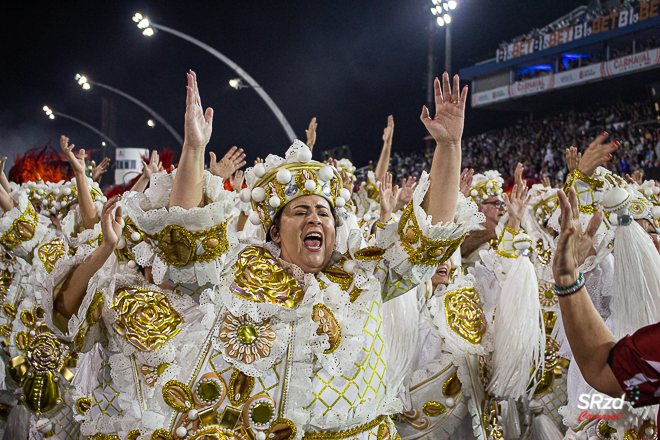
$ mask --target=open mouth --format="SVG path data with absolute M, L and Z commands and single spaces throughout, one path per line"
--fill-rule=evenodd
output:
M 436 275 L 437 274 L 441 276 L 447 276 L 448 272 L 447 268 L 445 267 L 441 267 L 436 271 Z
M 321 234 L 317 232 L 310 232 L 304 239 L 304 244 L 307 249 L 311 251 L 318 251 L 322 248 L 323 238 Z

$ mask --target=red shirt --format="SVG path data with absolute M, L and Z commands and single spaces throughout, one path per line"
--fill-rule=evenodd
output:
M 628 402 L 635 407 L 642 407 L 660 403 L 660 322 L 642 328 L 634 333 L 623 338 L 612 348 L 608 361 L 617 380 L 626 394 Z M 660 420 L 660 410 L 657 418 Z

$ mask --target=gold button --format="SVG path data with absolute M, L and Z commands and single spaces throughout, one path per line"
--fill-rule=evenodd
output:
M 273 411 L 272 407 L 268 403 L 262 402 L 256 404 L 251 411 L 251 417 L 252 421 L 258 424 L 264 424 L 268 422 L 272 417 Z
M 247 324 L 240 327 L 237 332 L 237 336 L 240 342 L 247 345 L 253 343 L 257 339 L 258 333 L 255 327 L 251 325 Z
M 213 249 L 218 246 L 219 242 L 220 241 L 216 238 L 209 238 L 207 241 L 207 247 L 211 249 Z

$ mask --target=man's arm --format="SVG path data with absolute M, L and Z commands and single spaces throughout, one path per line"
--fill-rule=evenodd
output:
M 391 154 L 394 124 L 392 114 L 388 118 L 388 124 L 383 133 L 383 145 L 378 162 L 374 171 L 374 175 L 377 182 L 381 181 L 387 172 L 389 165 Z
M 481 230 L 471 231 L 469 233 L 461 244 L 461 252 L 464 257 L 471 254 L 483 244 L 493 239 L 497 239 L 497 235 L 495 230 L 490 229 Z

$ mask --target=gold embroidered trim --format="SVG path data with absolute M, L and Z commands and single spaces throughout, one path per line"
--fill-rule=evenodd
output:
M 230 378 L 227 392 L 227 396 L 232 405 L 237 406 L 243 405 L 250 397 L 252 391 L 254 387 L 255 381 L 255 377 L 248 376 L 236 369 L 235 368 Z M 242 375 L 244 381 L 247 380 L 247 387 L 243 390 L 239 390 L 243 392 L 237 395 L 235 387 L 236 385 L 236 381 L 240 375 Z
M 31 203 L 28 203 L 24 213 L 14 221 L 10 229 L 0 238 L 0 242 L 5 248 L 5 249 L 10 251 L 23 242 L 29 241 L 34 237 L 34 233 L 39 220 L 37 214 Z
M 398 226 L 398 231 L 402 246 L 408 254 L 408 260 L 412 265 L 437 266 L 447 260 L 456 250 L 467 235 L 467 232 L 457 239 L 453 240 L 433 240 L 429 239 L 423 235 L 419 227 L 413 208 L 413 204 L 409 203 L 405 209 Z M 413 245 L 417 244 L 416 249 Z
M 344 439 L 356 436 L 361 433 L 371 430 L 385 421 L 387 416 L 386 415 L 382 415 L 365 424 L 347 430 L 335 432 L 322 432 L 306 433 L 302 436 L 304 440 L 327 440 Z
M 329 349 L 324 350 L 325 355 L 332 353 L 339 347 L 341 340 L 341 329 L 332 311 L 325 304 L 316 304 L 313 309 L 312 314 L 312 320 L 319 323 L 316 333 L 318 335 L 327 335 L 330 345 Z

